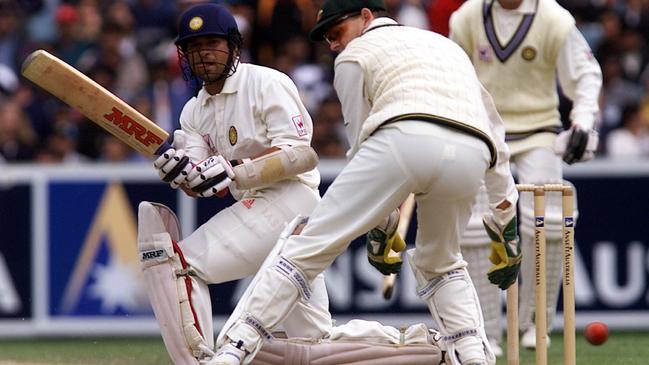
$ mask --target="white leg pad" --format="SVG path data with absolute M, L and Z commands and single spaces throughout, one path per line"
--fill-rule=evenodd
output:
M 141 265 L 150 301 L 159 324 L 164 342 L 171 358 L 175 364 L 199 364 L 198 360 L 212 355 L 212 335 L 211 308 L 207 286 L 195 277 L 191 277 L 191 269 L 186 264 L 179 248 L 175 243 L 181 237 L 178 222 L 173 212 L 163 205 L 143 201 L 139 206 L 138 221 L 138 245 L 140 253 Z
M 486 334 L 489 339 L 499 344 L 502 338 L 502 328 L 501 321 L 502 317 L 501 290 L 495 285 L 488 281 L 487 272 L 492 264 L 488 259 L 491 249 L 489 245 L 482 246 L 466 246 L 462 247 L 462 253 L 465 260 L 468 263 L 467 270 L 475 287 L 480 303 L 484 320 L 484 325 Z
M 496 363 L 495 356 L 492 351 L 485 333 L 483 319 L 477 294 L 470 278 L 465 269 L 453 270 L 439 277 L 428 280 L 415 266 L 411 265 L 412 270 L 417 282 L 417 295 L 426 302 L 433 318 L 439 327 L 442 338 L 439 345 L 446 351 L 446 364 L 451 365 L 463 365 L 469 363 L 485 363 L 491 365 Z M 407 251 L 409 262 L 414 262 L 415 248 Z
M 386 326 L 374 321 L 352 320 L 346 324 L 334 328 L 330 339 L 320 340 L 299 338 L 285 339 L 277 339 L 272 342 L 265 344 L 250 365 L 307 365 L 311 364 L 326 365 L 391 365 L 396 364 L 419 365 L 434 365 L 442 362 L 442 352 L 430 330 L 423 324 L 417 324 L 400 330 L 394 327 Z

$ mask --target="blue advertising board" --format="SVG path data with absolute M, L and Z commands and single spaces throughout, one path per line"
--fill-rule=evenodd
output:
M 15 333 L 5 329 L 6 324 L 19 322 L 30 327 L 28 334 L 56 334 L 85 333 L 89 327 L 97 333 L 122 334 L 137 330 L 152 334 L 157 332 L 139 268 L 137 245 L 137 205 L 144 200 L 166 204 L 179 215 L 185 236 L 220 210 L 232 203 L 232 199 L 191 199 L 161 183 L 150 170 L 137 167 L 122 169 L 93 167 L 61 172 L 55 169 L 28 169 L 20 183 L 0 185 L 0 333 Z M 649 329 L 649 195 L 645 192 L 649 183 L 649 165 L 640 171 L 616 171 L 615 166 L 606 164 L 585 174 L 568 174 L 568 179 L 575 184 L 580 212 L 576 227 L 575 272 L 575 293 L 578 328 L 593 320 L 604 320 L 613 328 Z M 415 293 L 415 280 L 406 264 L 397 279 L 396 292 L 388 302 L 381 295 L 382 276 L 367 263 L 363 237 L 358 237 L 326 272 L 331 312 L 340 321 L 351 318 L 373 319 L 396 325 L 407 322 L 431 320 L 426 307 Z M 248 283 L 248 279 L 211 286 L 214 316 L 217 327 L 233 309 Z M 323 173 L 322 193 L 326 190 L 336 174 Z M 417 221 L 413 220 L 406 241 L 413 244 Z M 63 326 L 66 321 L 78 326 Z M 140 321 L 138 326 L 132 326 L 131 321 Z
M 31 200 L 31 187 L 27 184 L 17 184 L 19 185 L 4 186 L 0 187 L 0 319 L 28 319 L 32 317 L 31 297 L 33 288 L 32 284 L 33 278 L 31 270 L 32 255 L 31 222 L 32 211 Z

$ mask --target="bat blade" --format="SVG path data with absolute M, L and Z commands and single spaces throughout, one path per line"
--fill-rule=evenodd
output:
M 21 71 L 22 75 L 70 106 L 77 110 L 89 119 L 137 151 L 147 156 L 153 156 L 170 147 L 166 141 L 169 136 L 167 132 L 115 95 L 82 73 L 58 58 L 44 50 L 37 50 L 30 54 L 23 63 Z

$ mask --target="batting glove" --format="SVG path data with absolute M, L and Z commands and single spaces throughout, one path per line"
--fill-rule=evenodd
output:
M 406 248 L 406 244 L 402 238 L 397 232 L 399 220 L 399 210 L 395 209 L 385 221 L 385 222 L 369 231 L 366 236 L 366 246 L 369 263 L 384 275 L 395 274 L 400 271 L 402 264 L 401 258 L 397 256 L 389 256 L 390 251 L 401 252 Z
M 202 197 L 208 197 L 219 194 L 229 187 L 235 176 L 232 164 L 220 155 L 209 157 L 198 164 L 189 172 L 186 180 L 188 185 L 192 191 Z
M 522 257 L 520 243 L 517 232 L 517 220 L 515 216 L 502 228 L 494 219 L 490 214 L 483 217 L 483 224 L 491 240 L 491 253 L 489 259 L 493 265 L 488 271 L 487 275 L 490 282 L 496 285 L 503 290 L 507 289 L 510 286 L 516 281 L 519 273 Z
M 173 147 L 162 153 L 154 162 L 154 167 L 157 171 L 160 178 L 165 182 L 169 183 L 172 188 L 175 189 L 179 187 L 185 180 L 192 167 L 189 157 L 185 155 L 185 133 L 179 129 L 174 132 L 174 138 Z

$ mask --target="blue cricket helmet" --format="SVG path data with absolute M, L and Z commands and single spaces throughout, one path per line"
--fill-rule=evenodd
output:
M 186 10 L 180 17 L 178 28 L 178 37 L 175 42 L 178 50 L 178 61 L 185 80 L 189 82 L 196 94 L 203 84 L 214 82 L 227 78 L 235 73 L 239 63 L 239 58 L 243 40 L 238 28 L 236 21 L 228 9 L 222 6 L 214 4 L 200 4 L 192 7 Z M 199 78 L 192 69 L 187 57 L 186 48 L 188 41 L 195 37 L 201 36 L 214 36 L 221 37 L 227 40 L 228 44 L 229 52 L 227 63 L 222 73 L 205 80 Z
M 241 43 L 241 35 L 238 29 L 237 23 L 231 13 L 225 7 L 214 4 L 202 4 L 191 7 L 182 14 L 179 21 L 178 32 L 178 37 L 175 42 L 178 47 L 184 47 L 189 39 L 200 36 L 219 36 L 225 38 L 234 43 L 240 45 Z

